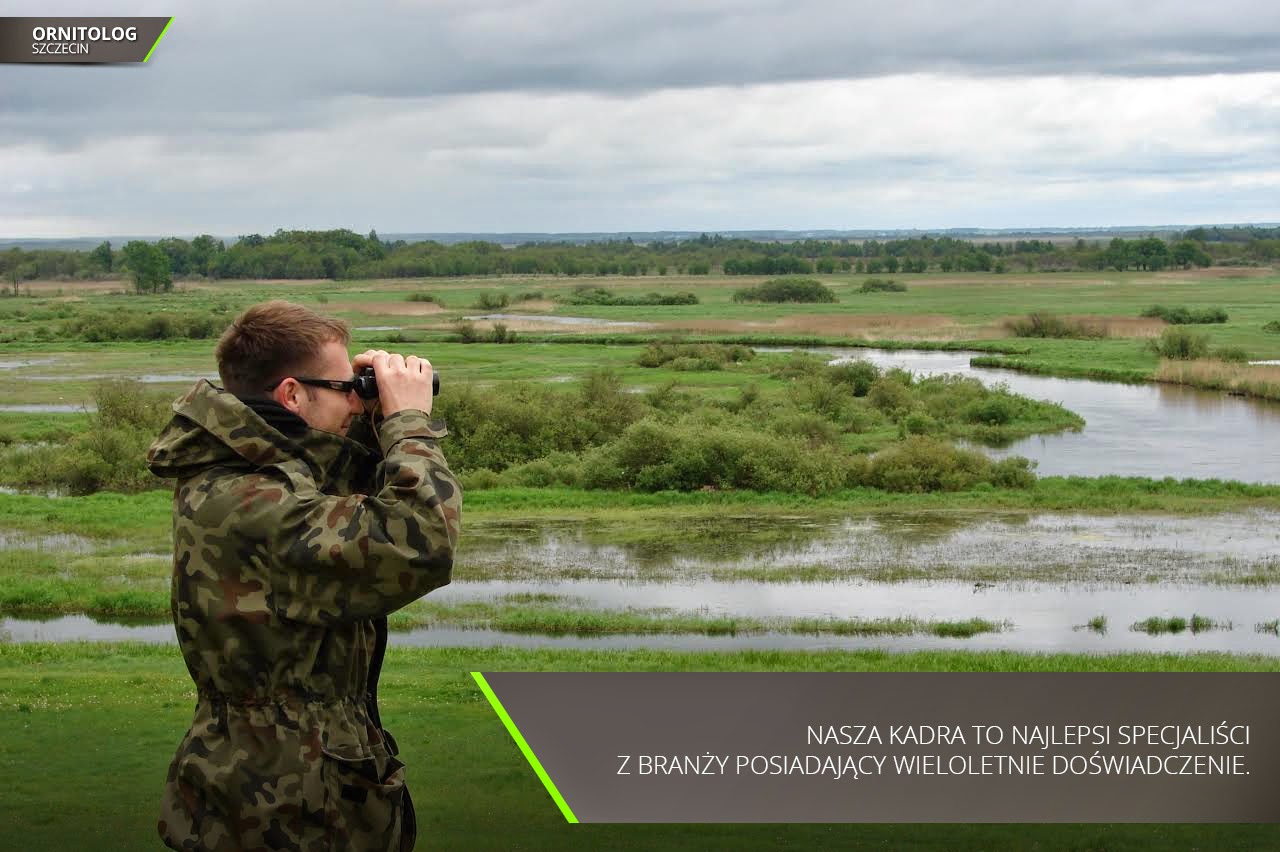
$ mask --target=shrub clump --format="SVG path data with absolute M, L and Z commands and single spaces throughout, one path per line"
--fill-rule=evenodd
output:
M 833 303 L 837 301 L 833 291 L 816 279 L 808 278 L 775 278 L 766 281 L 756 287 L 737 290 L 732 297 L 735 302 L 756 302 L 779 303 L 789 302 L 804 303 Z
M 914 436 L 877 454 L 870 459 L 863 484 L 893 492 L 961 491 L 984 482 L 996 487 L 1019 488 L 1030 487 L 1035 481 L 1031 462 L 1023 457 L 1012 457 L 995 462 L 978 452 L 958 448 L 949 443 L 925 436 Z
M 882 279 L 873 277 L 865 281 L 857 291 L 861 293 L 888 292 L 907 292 L 907 286 L 905 283 L 897 282 L 892 279 Z
M 691 419 L 668 424 L 647 418 L 627 428 L 616 441 L 592 451 L 583 461 L 583 485 L 588 488 L 634 489 L 644 491 L 718 489 L 730 488 L 821 495 L 853 484 L 861 470 L 861 458 L 831 447 L 815 446 L 803 439 L 759 431 L 727 423 L 709 429 L 705 423 Z
M 1265 323 L 1262 327 L 1262 331 L 1269 333 L 1280 333 L 1280 320 L 1275 320 Z
M 445 303 L 442 298 L 434 294 L 427 292 L 415 292 L 409 294 L 405 299 L 410 302 L 427 303 L 433 303 L 440 307 L 445 307 Z
M 158 482 L 145 465 L 146 450 L 172 414 L 169 396 L 146 391 L 140 382 L 117 380 L 96 384 L 92 393 L 97 410 L 90 412 L 86 429 L 60 444 L 39 446 L 6 453 L 4 460 L 6 480 L 20 485 L 63 488 L 74 494 L 86 494 L 104 490 L 131 492 L 157 487 Z
M 647 346 L 637 359 L 637 365 L 649 368 L 666 367 L 679 370 L 720 370 L 725 365 L 731 363 L 739 363 L 751 360 L 755 357 L 754 351 L 748 347 L 739 345 L 707 344 L 655 343 Z
M 89 313 L 69 319 L 61 325 L 60 336 L 89 342 L 166 340 L 171 339 L 204 339 L 215 337 L 225 325 L 226 321 L 207 314 L 161 312 L 145 314 L 119 309 L 114 311 Z
M 691 292 L 666 293 L 652 292 L 638 296 L 625 296 L 612 293 L 604 288 L 581 286 L 563 298 L 565 302 L 572 305 L 613 306 L 695 305 L 700 303 L 698 297 Z
M 1093 339 L 1106 337 L 1106 329 L 1103 324 L 1080 319 L 1061 317 L 1051 313 L 1033 312 L 1024 317 L 1007 320 L 1004 327 L 1018 337 L 1034 338 L 1077 339 Z
M 510 299 L 508 295 L 504 293 L 486 293 L 481 294 L 472 307 L 479 309 L 488 310 L 500 309 L 508 307 L 510 303 Z
M 1150 307 L 1142 312 L 1141 316 L 1149 318 L 1159 318 L 1172 325 L 1195 324 L 1214 324 L 1225 323 L 1229 320 L 1227 312 L 1221 307 L 1194 309 L 1183 306 L 1166 306 L 1157 304 Z
M 1164 330 L 1159 337 L 1150 342 L 1151 349 L 1162 357 L 1175 360 L 1193 360 L 1207 357 L 1209 350 L 1209 339 L 1206 334 L 1195 332 L 1185 328 L 1174 326 Z
M 1248 363 L 1250 359 L 1248 351 L 1241 347 L 1237 346 L 1223 346 L 1213 350 L 1212 357 L 1216 360 L 1232 363 Z

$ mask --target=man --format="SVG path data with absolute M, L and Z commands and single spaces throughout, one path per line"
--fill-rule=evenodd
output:
M 194 720 L 170 765 L 158 829 L 166 845 L 180 850 L 407 850 L 413 847 L 417 825 L 394 740 L 381 726 L 376 698 L 389 614 L 449 581 L 460 522 L 461 492 L 436 441 L 446 433 L 431 424 L 432 367 L 426 359 L 371 350 L 349 359 L 347 325 L 286 302 L 272 301 L 247 309 L 224 333 L 215 350 L 223 390 L 203 380 L 174 405 L 175 415 L 147 454 L 152 473 L 177 479 L 174 502 L 174 566 L 171 607 L 180 647 L 198 692 Z M 375 371 L 381 409 L 367 415 L 352 378 L 367 366 Z

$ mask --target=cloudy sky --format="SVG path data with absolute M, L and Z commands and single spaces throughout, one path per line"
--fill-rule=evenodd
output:
M 359 231 L 566 231 L 1074 226 L 1280 221 L 1280 4 L 1273 2 L 1093 2 L 753 0 L 649 0 L 645 3 L 568 0 L 371 0 L 358 10 L 344 2 L 138 0 L 128 3 L 10 0 L 7 15 L 174 14 L 171 29 L 145 67 L 0 66 L 0 237 L 271 232 L 278 228 L 349 227 Z

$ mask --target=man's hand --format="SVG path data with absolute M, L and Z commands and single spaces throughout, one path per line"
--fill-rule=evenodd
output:
M 402 410 L 420 410 L 429 415 L 433 404 L 432 383 L 433 370 L 429 361 L 424 358 L 389 353 L 383 350 L 369 350 L 353 358 L 353 369 L 358 374 L 360 370 L 372 366 L 377 380 L 381 410 L 383 415 L 388 417 Z

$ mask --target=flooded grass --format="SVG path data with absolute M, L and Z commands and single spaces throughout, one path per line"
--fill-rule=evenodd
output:
M 1230 630 L 1234 629 L 1233 623 L 1229 621 L 1220 621 L 1198 614 L 1193 614 L 1189 619 L 1179 616 L 1162 617 L 1154 616 L 1131 625 L 1131 629 L 1151 635 L 1178 634 L 1188 630 L 1194 634 L 1215 630 Z
M 1187 630 L 1187 623 L 1186 619 L 1178 616 L 1168 617 L 1153 616 L 1143 621 L 1136 622 L 1131 626 L 1131 630 L 1142 632 L 1152 635 L 1159 635 L 1169 633 L 1176 634 Z
M 621 610 L 600 610 L 500 603 L 489 600 L 444 604 L 428 602 L 394 613 L 388 622 L 394 630 L 408 630 L 425 626 L 449 626 L 505 632 L 579 636 L 643 634 L 729 636 L 775 632 L 799 634 L 849 636 L 892 636 L 925 635 L 966 638 L 982 633 L 1000 632 L 1010 625 L 979 618 L 934 621 L 907 617 L 889 618 L 766 618 L 677 611 L 666 608 L 632 608 Z M 560 603 L 562 596 L 549 595 L 537 602 Z
M 1093 616 L 1086 624 L 1085 628 L 1092 632 L 1105 635 L 1108 627 L 1108 618 L 1104 615 Z

